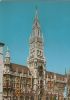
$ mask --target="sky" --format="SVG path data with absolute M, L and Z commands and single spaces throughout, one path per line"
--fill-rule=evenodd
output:
M 52 1 L 53 0 L 48 1 L 44 0 L 45 1 L 40 0 L 42 1 L 19 1 L 21 2 L 17 1 L 3 1 L 5 2 L 1 1 L 0 4 L 0 41 L 5 43 L 4 51 L 4 55 L 6 51 L 6 47 L 8 46 L 10 51 L 11 58 L 11 62 L 18 64 L 25 65 L 27 65 L 27 58 L 29 54 L 29 38 L 32 31 L 32 27 L 35 14 L 35 8 L 37 5 L 38 9 L 38 12 L 40 24 L 44 39 L 44 53 L 46 60 L 46 68 L 48 71 L 52 71 L 52 72 L 64 74 L 65 72 L 65 67 L 68 72 L 70 69 L 70 1 L 61 0 L 63 1 L 54 0 Z

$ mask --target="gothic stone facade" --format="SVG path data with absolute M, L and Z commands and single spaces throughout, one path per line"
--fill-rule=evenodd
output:
M 17 64 L 11 63 L 10 58 L 10 53 L 8 47 L 7 49 L 5 59 L 3 73 L 3 100 L 64 100 L 64 96 L 63 95 L 65 86 L 66 86 L 67 79 L 65 75 L 57 74 L 59 73 L 50 72 L 46 70 L 46 60 L 44 54 L 44 43 L 43 34 L 42 34 L 39 22 L 37 10 L 36 11 L 36 12 L 33 25 L 32 28 L 32 32 L 30 36 L 29 43 L 30 47 L 29 51 L 29 55 L 27 59 L 27 61 L 28 65 L 26 66 L 21 65 Z

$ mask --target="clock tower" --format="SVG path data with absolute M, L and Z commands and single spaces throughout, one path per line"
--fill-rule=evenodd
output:
M 28 61 L 28 66 L 30 70 L 34 80 L 33 81 L 33 90 L 39 92 L 37 91 L 41 92 L 41 89 L 44 89 L 45 87 L 45 65 L 46 63 L 44 55 L 44 46 L 43 35 L 41 31 L 40 25 L 38 17 L 38 12 L 36 8 L 36 11 L 35 16 L 32 28 L 32 32 L 30 36 L 30 41 L 29 39 L 30 43 L 30 47 Z

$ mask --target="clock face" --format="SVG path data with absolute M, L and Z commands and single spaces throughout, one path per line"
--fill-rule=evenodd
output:
M 35 50 L 33 48 L 30 53 L 30 56 L 33 57 L 34 57 Z

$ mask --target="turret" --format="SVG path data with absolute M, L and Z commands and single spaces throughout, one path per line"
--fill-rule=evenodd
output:
M 7 48 L 5 56 L 5 64 L 10 64 L 10 52 L 8 46 L 7 47 Z
M 3 73 L 6 74 L 10 74 L 10 52 L 8 48 L 8 45 L 7 48 L 5 56 L 4 69 Z

